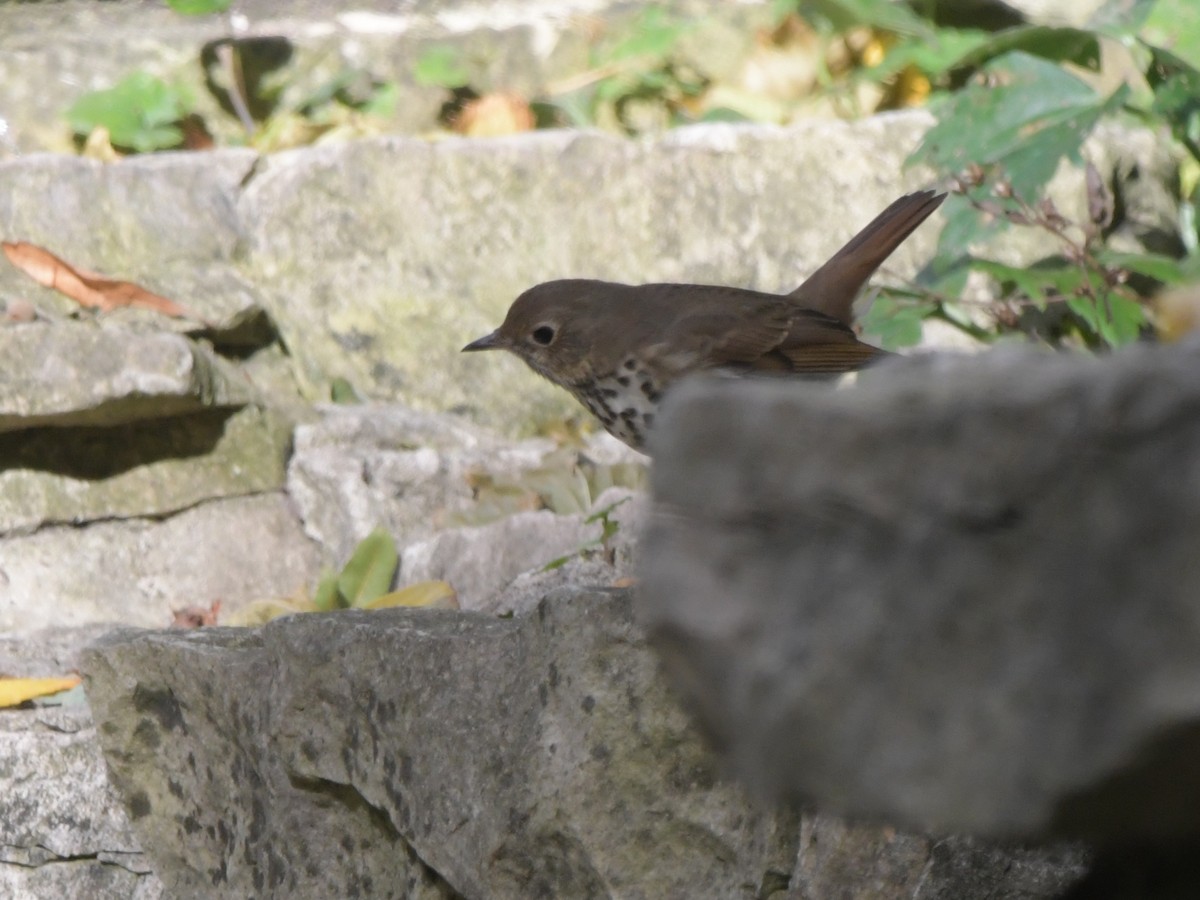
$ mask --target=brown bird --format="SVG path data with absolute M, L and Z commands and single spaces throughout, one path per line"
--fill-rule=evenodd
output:
M 517 355 L 535 371 L 570 392 L 600 420 L 608 432 L 635 449 L 642 450 L 663 393 L 679 378 L 700 371 L 718 370 L 738 374 L 778 374 L 827 379 L 860 368 L 888 354 L 859 340 L 851 328 L 853 299 L 871 274 L 943 201 L 946 195 L 925 191 L 902 196 L 881 213 L 791 294 L 779 295 L 731 287 L 663 283 L 635 286 L 585 279 L 554 280 L 526 290 L 513 303 L 499 328 L 462 348 L 466 351 L 505 349 Z

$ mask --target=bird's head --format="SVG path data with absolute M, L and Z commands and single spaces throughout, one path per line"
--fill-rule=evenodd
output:
M 602 297 L 599 288 L 609 287 L 600 282 L 581 280 L 561 280 L 540 284 L 522 293 L 511 305 L 503 322 L 496 330 L 466 345 L 462 352 L 496 349 L 509 350 L 540 374 L 559 385 L 573 384 L 592 376 L 590 357 L 595 339 L 595 330 L 603 321 Z

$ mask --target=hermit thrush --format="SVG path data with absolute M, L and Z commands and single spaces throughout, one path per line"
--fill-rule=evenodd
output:
M 679 378 L 700 371 L 718 370 L 739 374 L 785 374 L 825 379 L 863 367 L 887 354 L 859 340 L 851 328 L 853 299 L 874 270 L 941 204 L 945 196 L 925 191 L 903 196 L 890 205 L 791 294 L 778 295 L 731 287 L 677 284 L 628 285 L 583 279 L 557 280 L 535 286 L 516 298 L 499 329 L 467 345 L 463 350 L 507 349 L 553 383 L 567 389 L 602 422 L 607 431 L 633 448 L 642 450 L 662 395 Z

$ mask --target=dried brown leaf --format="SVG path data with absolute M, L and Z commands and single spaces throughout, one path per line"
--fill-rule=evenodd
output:
M 44 248 L 28 242 L 3 242 L 2 247 L 5 255 L 14 266 L 40 284 L 58 291 L 83 306 L 106 312 L 122 307 L 138 307 L 152 310 L 169 316 L 205 321 L 178 303 L 153 293 L 135 283 L 113 279 L 73 266 Z
M 533 130 L 536 125 L 535 117 L 527 101 L 522 97 L 509 93 L 490 93 L 465 104 L 454 122 L 454 130 L 465 135 L 475 137 L 498 136 Z
M 175 628 L 195 628 L 216 625 L 221 606 L 221 600 L 216 600 L 209 607 L 197 606 L 190 606 L 173 611 L 173 618 L 170 627 Z

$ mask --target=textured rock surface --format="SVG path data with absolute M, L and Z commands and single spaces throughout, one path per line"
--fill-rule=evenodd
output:
M 401 548 L 428 541 L 473 540 L 469 534 L 458 538 L 440 536 L 449 528 L 491 524 L 507 515 L 546 508 L 565 515 L 586 516 L 599 508 L 599 495 L 612 485 L 641 486 L 645 477 L 645 458 L 605 435 L 594 436 L 575 452 L 559 448 L 549 439 L 509 440 L 454 416 L 417 411 L 396 403 L 322 407 L 319 421 L 296 428 L 294 452 L 288 466 L 287 487 L 309 534 L 324 547 L 327 559 L 338 566 L 349 558 L 355 545 L 376 527 L 386 527 Z M 572 536 L 555 542 L 551 551 L 533 553 L 521 567 L 515 557 L 506 564 L 507 577 L 542 564 L 571 549 L 580 527 L 578 521 L 568 527 Z M 487 584 L 504 584 L 493 573 Z M 429 556 L 434 545 L 427 545 L 422 555 Z M 503 537 L 504 527 L 498 523 L 497 537 Z
M 171 153 L 137 156 L 112 165 L 72 156 L 38 155 L 0 161 L 0 180 L 8 187 L 0 196 L 0 222 L 4 223 L 4 239 L 27 241 L 42 245 L 70 263 L 115 278 L 131 280 L 180 303 L 216 324 L 218 332 L 237 332 L 253 319 L 258 305 L 253 287 L 239 276 L 235 261 L 243 237 L 235 206 L 239 186 L 259 157 L 245 149 L 229 149 L 210 153 Z M 40 287 L 6 263 L 0 265 L 0 295 L 29 298 L 42 308 L 64 312 L 77 310 L 75 304 L 52 290 Z M 195 330 L 197 323 L 141 311 L 129 311 L 117 316 L 118 321 L 150 322 L 157 329 Z
M 101 327 L 88 323 L 34 322 L 0 329 L 0 355 L 5 361 L 4 377 L 0 378 L 0 432 L 47 426 L 106 426 L 153 418 L 163 418 L 206 409 L 244 405 L 250 398 L 249 384 L 229 364 L 181 336 L 163 333 L 138 333 L 128 329 Z
M 419 408 L 460 411 L 512 435 L 580 411 L 575 403 L 513 359 L 459 355 L 464 342 L 494 328 L 514 296 L 535 282 L 565 276 L 713 282 L 788 291 L 900 192 L 923 184 L 928 174 L 901 165 L 932 120 L 922 112 L 883 115 L 859 122 L 809 121 L 791 127 L 698 125 L 637 142 L 595 132 L 541 132 L 502 139 L 429 141 L 396 137 L 309 148 L 260 158 L 243 149 L 131 158 L 114 165 L 39 155 L 0 163 L 0 176 L 15 187 L 0 200 L 6 238 L 39 242 L 76 264 L 139 281 L 217 321 L 208 334 L 218 346 L 261 347 L 275 337 L 264 310 L 278 323 L 290 357 L 260 354 L 256 382 L 286 400 L 296 395 L 293 373 L 310 399 L 328 397 L 330 380 L 345 377 L 365 398 L 401 401 Z M 1109 134 L 1088 150 L 1104 174 L 1138 172 L 1122 182 L 1129 236 L 1169 240 L 1175 213 L 1162 204 L 1161 183 L 1175 183 L 1174 164 L 1154 137 L 1131 139 L 1124 132 Z M 890 258 L 884 277 L 910 276 L 931 253 L 938 228 L 931 222 Z M 40 308 L 66 312 L 73 304 L 0 264 L 0 293 L 33 299 Z M 1065 170 L 1053 194 L 1061 209 L 1073 215 L 1084 202 L 1081 174 Z M 197 325 L 133 310 L 113 317 L 116 322 L 186 330 Z M 1019 264 L 1045 252 L 1040 239 L 1012 241 L 1000 256 Z
M 170 894 L 244 895 L 286 890 L 293 897 L 347 896 L 352 879 L 369 876 L 386 885 L 425 884 L 432 897 L 449 887 L 468 898 L 752 896 L 769 871 L 788 872 L 795 853 L 795 821 L 788 815 L 754 814 L 738 790 L 720 781 L 700 740 L 656 676 L 657 663 L 632 626 L 627 595 L 583 593 L 549 599 L 538 615 L 507 620 L 449 611 L 394 611 L 289 617 L 252 632 L 207 629 L 189 633 L 117 634 L 85 656 L 89 697 L 103 725 L 101 737 L 116 785 L 132 809 L 136 830 Z M 431 879 L 421 860 L 446 881 Z
M 428 580 L 446 580 L 455 587 L 461 607 L 465 609 L 487 609 L 489 600 L 521 573 L 541 568 L 597 539 L 600 532 L 599 524 L 585 524 L 583 516 L 561 516 L 547 510 L 516 513 L 488 525 L 443 530 L 425 540 L 405 547 L 400 556 L 400 578 L 405 583 Z
M 71 627 L 56 627 L 16 634 L 0 634 L 0 676 L 39 678 L 60 676 L 64 673 L 78 668 L 80 650 L 113 628 L 108 622 L 90 625 Z
M 309 534 L 326 548 L 332 560 L 345 561 L 357 543 L 379 525 L 387 528 L 401 545 L 430 536 L 452 516 L 468 509 L 474 497 L 468 476 L 479 470 L 509 474 L 536 467 L 553 446 L 551 441 L 532 441 L 514 445 L 462 420 L 388 404 L 322 407 L 320 420 L 297 428 L 286 483 Z
M 596 277 L 627 281 L 682 280 L 789 290 L 906 187 L 918 186 L 925 175 L 914 169 L 895 175 L 931 120 L 920 113 L 888 115 L 860 122 L 808 122 L 787 128 L 720 126 L 692 127 L 637 143 L 601 133 L 545 132 L 487 141 L 389 138 L 282 154 L 266 159 L 242 195 L 240 207 L 249 236 L 254 278 L 309 387 L 342 376 L 374 398 L 398 398 L 424 408 L 467 409 L 478 419 L 505 428 L 574 410 L 567 395 L 534 377 L 517 360 L 458 356 L 465 342 L 495 328 L 513 297 L 534 283 L 557 277 Z M 932 249 L 937 229 L 928 227 L 907 242 L 888 265 L 891 272 L 911 274 Z
M 0 895 L 13 900 L 38 900 L 51 897 L 87 897 L 102 900 L 148 900 L 161 896 L 161 885 L 152 874 L 131 831 L 129 821 L 108 780 L 89 711 L 84 707 L 0 712 L 0 773 L 4 774 L 5 789 L 0 795 Z
M 1082 834 L 1110 840 L 1194 837 L 1200 830 L 1200 782 L 1190 761 L 1200 750 L 1200 556 L 1200 351 L 1135 347 L 1103 359 L 998 352 L 970 360 L 927 360 L 881 368 L 847 392 L 778 383 L 695 385 L 681 392 L 660 433 L 654 477 L 656 511 L 644 544 L 643 617 L 676 675 L 739 771 L 766 790 L 811 797 L 826 809 L 942 829 L 997 835 Z M 711 441 L 711 422 L 724 422 L 722 442 Z
M 254 631 L 116 633 L 98 644 L 84 657 L 89 695 L 103 724 L 101 739 L 117 786 L 169 895 L 330 897 L 354 895 L 434 898 L 667 897 L 918 900 L 1050 900 L 1083 873 L 1086 858 L 1079 849 L 1002 847 L 964 838 L 933 839 L 819 817 L 758 810 L 714 769 L 712 757 L 657 674 L 658 664 L 634 627 L 627 593 L 575 591 L 552 594 L 534 616 L 500 619 L 442 610 L 295 616 Z
M 291 437 L 291 423 L 280 415 L 253 405 L 237 409 L 216 409 L 197 414 L 154 419 L 145 422 L 107 427 L 46 428 L 0 434 L 0 534 L 31 531 L 43 525 L 80 524 L 101 519 L 167 515 L 210 499 L 274 491 L 283 487 L 286 457 Z
M 1042 848 L 998 845 L 967 837 L 955 836 L 936 838 L 879 826 L 850 824 L 829 815 L 807 814 L 802 817 L 797 863 L 785 900 L 829 900 L 834 897 L 861 900 L 989 900 L 1059 897 L 1088 871 L 1089 854 L 1076 844 Z
M 96 523 L 86 528 L 51 527 L 0 542 L 0 633 L 25 633 L 47 627 L 109 622 L 161 627 L 170 622 L 172 610 L 221 600 L 227 611 L 254 599 L 291 595 L 298 588 L 315 583 L 320 557 L 281 493 L 255 496 L 208 502 L 162 520 L 140 519 Z

